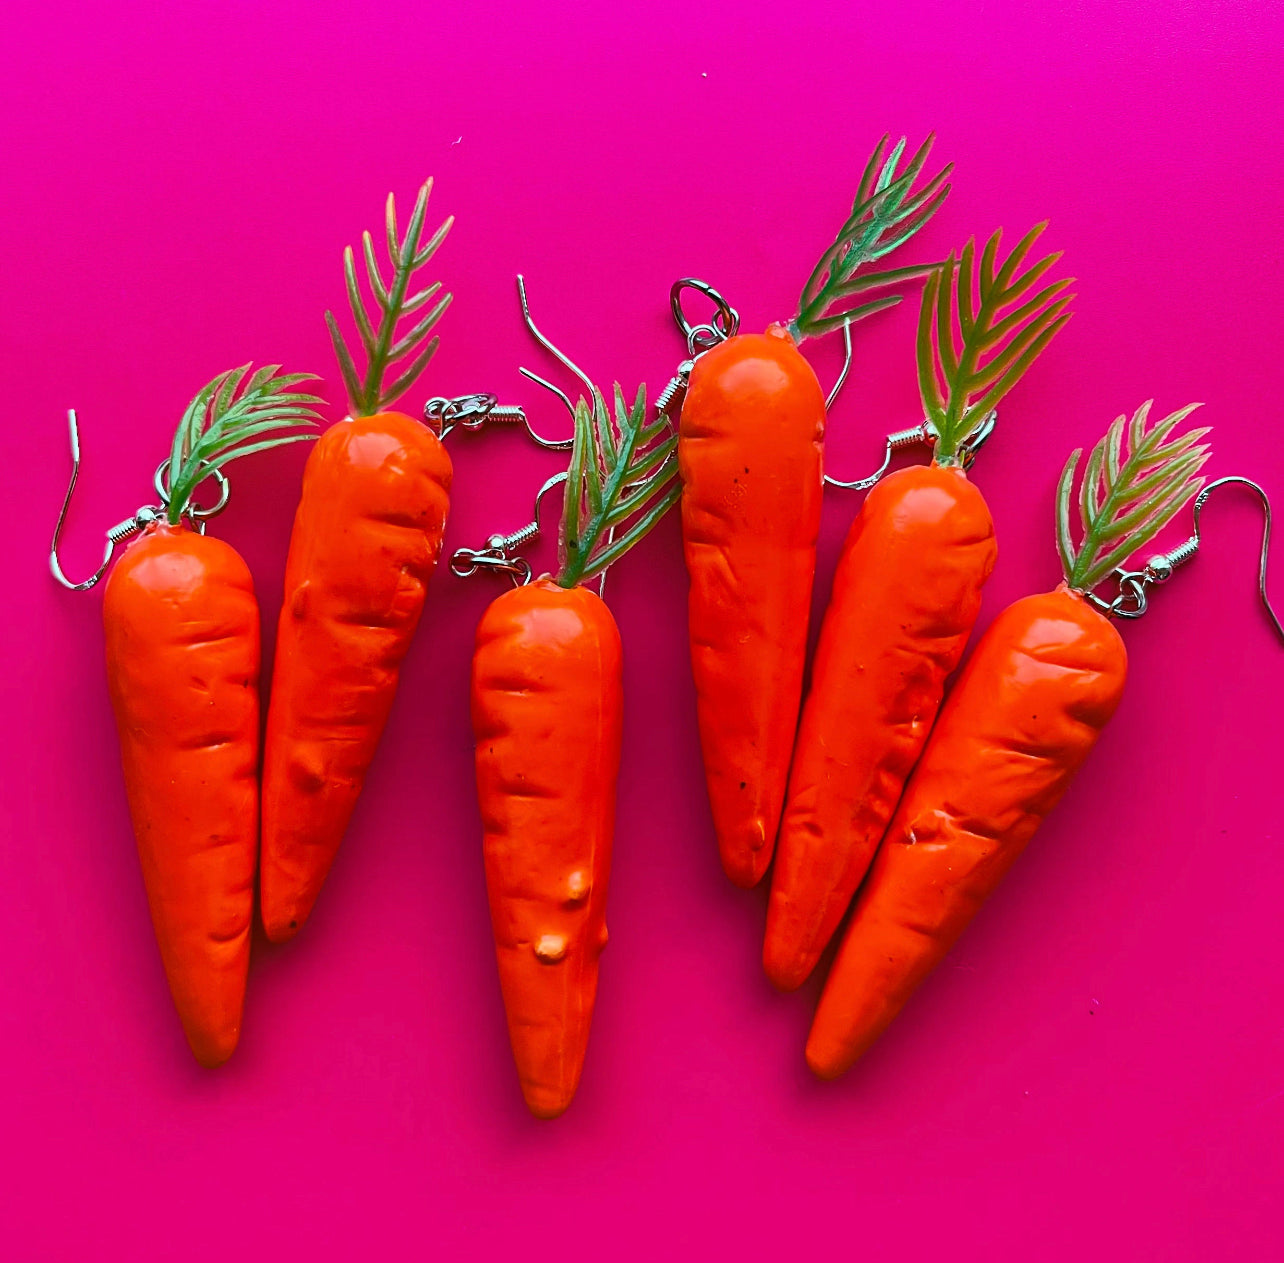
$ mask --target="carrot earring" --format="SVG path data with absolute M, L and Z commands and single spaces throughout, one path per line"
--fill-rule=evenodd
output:
M 276 365 L 249 373 L 248 366 L 218 376 L 193 400 L 176 431 L 171 455 L 159 466 L 154 480 L 159 500 L 108 531 L 103 562 L 86 581 L 71 582 L 58 559 L 58 546 L 81 466 L 76 412 L 69 413 L 72 473 L 53 537 L 49 562 L 54 579 L 71 591 L 86 591 L 103 579 L 117 547 L 129 541 L 105 585 L 103 608 L 109 689 L 119 733 L 127 796 L 154 927 L 172 995 L 192 1050 L 202 1065 L 215 1066 L 229 1058 L 239 1039 L 246 982 L 259 825 L 259 611 L 250 572 L 231 546 L 204 534 L 207 520 L 226 507 L 230 486 L 222 470 L 229 462 L 261 450 L 316 436 L 285 431 L 316 422 L 318 398 L 295 389 L 308 375 L 277 376 Z M 211 478 L 218 486 L 217 500 L 203 508 L 194 497 L 199 486 Z
M 493 535 L 482 549 L 459 549 L 451 570 L 462 576 L 484 571 L 507 575 L 515 586 L 489 604 L 478 625 L 472 668 L 471 709 L 484 861 L 501 988 L 518 1077 L 527 1106 L 538 1118 L 556 1117 L 569 1106 L 581 1078 L 597 989 L 599 958 L 607 939 L 605 916 L 623 722 L 622 646 L 618 628 L 603 598 L 586 586 L 642 539 L 678 500 L 676 438 L 665 419 L 648 422 L 644 389 L 628 405 L 617 385 L 612 416 L 600 391 L 532 325 L 523 292 L 523 314 L 532 333 L 584 382 L 589 393 L 573 407 L 575 430 L 569 468 L 542 484 L 531 525 L 507 536 Z M 563 492 L 558 573 L 533 578 L 531 566 L 515 551 L 540 533 L 540 501 L 559 485 Z
M 387 265 L 381 263 L 371 232 L 362 233 L 366 299 L 351 246 L 343 252 L 344 279 L 356 337 L 354 355 L 330 311 L 324 313 L 348 399 L 349 414 L 323 432 L 306 465 L 289 546 L 264 745 L 260 879 L 261 916 L 268 939 L 277 943 L 294 937 L 312 912 L 355 808 L 395 698 L 402 664 L 414 638 L 440 551 L 449 509 L 453 465 L 433 428 L 392 407 L 426 369 L 439 344 L 434 329 L 452 301 L 438 281 L 419 287 L 417 276 L 434 255 L 454 223 L 449 217 L 431 235 L 424 231 L 431 179 L 420 188 L 404 233 L 399 230 L 393 196 L 387 198 L 385 218 Z
M 886 150 L 886 136 L 874 149 L 861 179 L 850 215 L 805 282 L 794 317 L 759 334 L 742 334 L 722 304 L 709 325 L 688 330 L 691 361 L 662 402 L 669 413 L 682 395 L 678 449 L 682 483 L 682 534 L 690 581 L 688 624 L 700 739 L 714 830 L 724 871 L 735 884 L 750 888 L 762 878 L 771 861 L 786 795 L 787 777 L 799 713 L 822 496 L 826 401 L 815 374 L 798 347 L 805 339 L 841 329 L 901 301 L 903 285 L 932 273 L 937 263 L 883 269 L 882 260 L 912 238 L 933 216 L 949 192 L 949 165 L 916 187 L 926 167 L 931 137 L 905 162 L 905 140 Z
M 1266 511 L 1259 574 L 1261 599 L 1282 642 L 1284 631 L 1266 596 L 1265 577 L 1270 534 L 1270 504 L 1260 486 L 1236 475 L 1203 486 L 1199 473 L 1208 455 L 1204 429 L 1176 432 L 1195 404 L 1149 425 L 1149 402 L 1129 420 L 1119 416 L 1087 460 L 1080 490 L 1081 536 L 1075 540 L 1070 515 L 1080 451 L 1067 461 L 1057 492 L 1057 536 L 1064 581 L 1055 591 L 1018 600 L 998 615 L 984 634 L 945 703 L 861 889 L 813 1021 L 805 1055 L 813 1071 L 827 1079 L 842 1073 L 876 1040 L 928 974 L 939 964 L 1066 790 L 1122 698 L 1128 658 L 1111 618 L 1138 618 L 1147 608 L 1146 587 L 1165 580 L 1200 548 L 1199 514 L 1213 489 L 1232 483 L 1247 485 L 1261 498 Z M 1194 497 L 1194 535 L 1183 544 L 1133 572 L 1122 567 Z M 1110 600 L 1096 596 L 1094 588 L 1113 576 L 1120 592 Z

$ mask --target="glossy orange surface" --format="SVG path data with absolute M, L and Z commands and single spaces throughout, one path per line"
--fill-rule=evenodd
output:
M 277 942 L 292 937 L 309 916 L 344 834 L 393 703 L 401 665 L 419 622 L 428 583 L 438 561 L 449 505 L 451 462 L 437 437 L 421 422 L 397 412 L 341 421 L 325 432 L 310 453 L 290 544 L 266 731 L 261 870 L 262 919 L 269 938 Z
M 622 729 L 622 653 L 618 629 L 607 606 L 586 588 L 565 589 L 546 578 L 508 592 L 490 604 L 478 627 L 472 675 L 472 717 L 485 868 L 501 985 L 513 1052 L 525 1101 L 536 1117 L 555 1117 L 568 1107 L 580 1080 L 597 988 L 599 958 L 607 939 L 605 917 Z
M 1127 653 L 1113 625 L 1066 588 L 1020 600 L 1003 611 L 985 633 L 946 702 L 860 894 L 814 1018 L 806 1053 L 812 1071 L 827 1079 L 841 1074 L 878 1038 L 926 976 L 942 960 L 1065 791 L 1118 705 L 1126 679 Z
M 689 577 L 689 639 L 706 780 L 722 863 L 729 877 L 740 886 L 753 886 L 767 870 L 780 820 L 799 710 L 821 504 L 824 397 L 815 374 L 784 329 L 775 325 L 765 334 L 735 336 L 698 358 L 681 414 L 679 449 L 684 547 Z
M 980 607 L 982 589 L 994 566 L 997 552 L 991 515 L 981 494 L 960 468 L 910 467 L 889 475 L 869 492 L 845 540 L 822 627 L 800 725 L 773 872 L 764 949 L 765 971 L 777 987 L 793 990 L 807 978 L 847 910 L 900 799 L 906 779 L 922 751 L 941 704 L 946 677 L 957 667 Z
M 108 577 L 104 597 L 107 673 L 120 740 L 126 790 L 153 923 L 171 991 L 193 1054 L 205 1066 L 216 1066 L 230 1057 L 239 1039 L 248 965 L 258 827 L 258 779 L 260 638 L 259 613 L 249 570 L 228 544 L 181 527 L 156 523 L 129 546 Z

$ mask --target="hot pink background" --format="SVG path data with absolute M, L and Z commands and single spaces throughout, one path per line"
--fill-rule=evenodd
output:
M 1015 395 L 976 473 L 997 519 L 1002 550 L 981 623 L 1016 595 L 1055 583 L 1051 493 L 1065 454 L 1152 394 L 1164 410 L 1200 398 L 1217 443 L 1210 473 L 1255 472 L 1284 506 L 1284 456 L 1271 435 L 1279 393 L 1284 16 L 1265 3 L 917 3 L 884 6 L 663 4 L 634 19 L 603 5 L 24 5 L 9 12 L 0 49 L 2 349 L 8 392 L 4 479 L 3 846 L 0 850 L 0 1229 L 6 1258 L 760 1257 L 851 1253 L 881 1257 L 1187 1259 L 1279 1257 L 1284 1073 L 1284 837 L 1278 797 L 1284 656 L 1255 604 L 1256 510 L 1234 492 L 1209 507 L 1207 550 L 1126 634 L 1134 665 L 1125 704 L 1071 793 L 953 956 L 866 1060 L 837 1085 L 813 1081 L 800 1054 L 814 995 L 776 996 L 758 967 L 764 896 L 734 891 L 719 873 L 701 781 L 684 640 L 684 573 L 672 519 L 611 576 L 610 597 L 626 638 L 628 709 L 610 929 L 592 1046 L 579 1100 L 559 1123 L 535 1123 L 522 1108 L 504 1032 L 482 882 L 465 694 L 471 632 L 495 585 L 438 576 L 380 759 L 312 925 L 284 951 L 256 944 L 242 1048 L 221 1072 L 202 1072 L 188 1055 L 162 978 L 131 839 L 103 675 L 99 595 L 66 594 L 49 580 L 44 554 L 68 469 L 64 409 L 80 409 L 87 462 L 66 550 L 76 570 L 96 564 L 102 529 L 150 499 L 149 478 L 189 395 L 218 370 L 249 358 L 319 371 L 341 415 L 322 309 L 343 303 L 340 248 L 435 173 L 434 215 L 458 215 L 439 272 L 456 296 L 437 361 L 411 398 L 485 388 L 530 405 L 549 432 L 566 422 L 515 370 L 553 371 L 519 325 L 512 276 L 525 270 L 537 319 L 603 382 L 663 384 L 682 351 L 666 312 L 669 281 L 694 271 L 723 287 L 754 329 L 788 313 L 813 258 L 843 218 L 864 157 L 879 133 L 939 134 L 937 157 L 958 163 L 955 193 L 910 256 L 938 257 L 971 234 L 1052 219 L 1047 237 L 1079 280 L 1076 318 Z M 917 419 L 910 304 L 861 328 L 852 382 L 831 423 L 831 467 L 849 476 L 874 462 L 885 430 Z M 270 644 L 303 452 L 296 448 L 235 467 L 233 503 L 215 527 L 253 566 Z M 502 434 L 454 443 L 457 489 L 447 549 L 524 522 L 532 488 L 558 464 Z M 817 609 L 856 499 L 831 493 L 826 508 Z M 810 352 L 827 382 L 839 363 L 834 339 Z

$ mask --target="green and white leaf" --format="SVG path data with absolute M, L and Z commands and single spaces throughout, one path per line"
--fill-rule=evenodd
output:
M 902 294 L 886 294 L 846 306 L 842 305 L 871 292 L 928 275 L 936 265 L 930 264 L 875 271 L 861 271 L 909 241 L 931 218 L 951 190 L 947 180 L 953 165 L 949 164 L 916 191 L 913 187 L 924 167 L 935 137 L 930 134 L 900 174 L 896 174 L 907 143 L 903 137 L 885 157 L 884 152 L 889 138 L 885 135 L 875 148 L 864 171 L 854 201 L 852 213 L 835 240 L 817 264 L 802 291 L 798 312 L 788 326 L 795 341 L 824 333 L 901 302 Z
M 974 241 L 969 240 L 956 260 L 954 253 L 929 277 L 922 296 L 916 354 L 921 397 L 928 420 L 937 435 L 936 458 L 939 463 L 954 461 L 960 446 L 976 430 L 1071 317 L 1066 308 L 1074 296 L 1065 292 L 1073 280 L 1068 278 L 1034 289 L 1061 254 L 1047 255 L 1017 274 L 1031 247 L 1046 227 L 1046 223 L 1031 228 L 996 270 L 1002 230 L 995 231 L 976 260 Z
M 613 420 L 600 391 L 594 389 L 591 401 L 580 398 L 575 411 L 575 430 L 560 532 L 560 569 L 556 582 L 569 588 L 594 578 L 641 540 L 680 498 L 681 486 L 677 477 L 677 436 L 664 418 L 647 424 L 645 388 L 640 386 L 633 404 L 627 407 L 619 384 L 615 384 Z
M 1174 431 L 1200 404 L 1190 404 L 1146 428 L 1153 401 L 1146 401 L 1129 421 L 1122 415 L 1117 417 L 1086 461 L 1078 502 L 1083 539 L 1076 547 L 1071 531 L 1071 508 L 1075 476 L 1083 449 L 1073 451 L 1062 473 L 1057 492 L 1057 538 L 1064 576 L 1070 588 L 1088 592 L 1147 543 L 1199 492 L 1205 480 L 1198 475 L 1211 449 L 1197 441 L 1210 432 L 1205 426 L 1173 438 Z
M 317 396 L 293 389 L 301 383 L 315 379 L 313 374 L 277 374 L 280 365 L 264 366 L 248 376 L 250 364 L 219 374 L 198 393 L 186 410 L 175 434 L 165 478 L 168 488 L 167 520 L 176 525 L 185 513 L 195 488 L 206 478 L 235 459 L 285 444 L 315 439 L 313 434 L 297 433 L 298 427 L 315 425 L 320 418 L 314 407 L 322 402 Z
M 420 188 L 404 237 L 398 234 L 394 196 L 390 193 L 386 202 L 385 229 L 391 274 L 384 279 L 370 231 L 363 232 L 362 249 L 366 277 L 375 308 L 371 314 L 362 295 L 352 247 L 344 250 L 344 274 L 349 303 L 366 366 L 363 375 L 330 310 L 325 316 L 353 414 L 370 415 L 388 406 L 413 385 L 439 346 L 437 337 L 428 337 L 453 298 L 449 292 L 438 299 L 441 283 L 435 282 L 411 293 L 412 275 L 432 258 L 454 222 L 450 216 L 426 242 L 422 242 L 427 203 L 432 187 L 431 178 Z M 431 309 L 420 321 L 400 328 L 404 318 L 433 302 Z

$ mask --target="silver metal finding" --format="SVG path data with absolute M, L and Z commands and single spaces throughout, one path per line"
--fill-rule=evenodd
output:
M 688 277 L 679 279 L 671 286 L 670 301 L 672 314 L 687 342 L 689 354 L 694 357 L 738 333 L 740 322 L 739 314 L 718 290 L 709 283 L 696 278 Z M 711 321 L 693 325 L 688 321 L 683 308 L 683 292 L 688 289 L 702 294 L 715 304 L 715 312 Z
M 824 484 L 848 490 L 868 490 L 877 484 L 885 475 L 890 467 L 893 456 L 896 452 L 922 444 L 931 445 L 935 437 L 926 421 L 914 427 L 887 434 L 884 458 L 877 470 L 867 477 L 849 481 L 839 480 L 828 474 L 824 474 Z
M 529 369 L 522 367 L 518 370 L 523 376 L 555 395 L 567 410 L 573 424 L 575 417 L 575 406 L 568 395 L 552 382 Z M 569 450 L 573 445 L 573 438 L 561 441 L 554 445 L 563 450 Z
M 522 426 L 531 440 L 544 450 L 567 451 L 573 447 L 573 436 L 559 440 L 547 439 L 535 431 L 524 408 L 519 405 L 499 405 L 496 395 L 489 393 L 472 393 L 451 398 L 433 397 L 427 401 L 424 411 L 425 420 L 443 440 L 457 428 L 475 432 L 494 424 L 513 424 Z M 543 335 L 531 318 L 523 275 L 516 278 L 523 319 L 529 330 L 539 343 L 580 379 L 592 397 L 594 393 L 593 383 L 581 369 Z M 567 408 L 573 420 L 574 406 L 567 395 L 552 383 L 529 370 L 520 368 L 522 374 L 555 394 Z
M 536 326 L 530 314 L 525 284 L 523 275 L 518 274 L 516 279 L 523 320 L 533 337 L 561 363 L 579 379 L 586 389 L 588 399 L 592 400 L 597 393 L 595 385 L 585 372 L 548 339 Z M 527 373 L 533 379 L 543 381 Z
M 489 537 L 482 549 L 458 548 L 451 557 L 450 569 L 458 577 L 468 577 L 482 570 L 510 575 L 516 587 L 524 586 L 532 577 L 532 567 L 525 558 L 516 554 L 516 550 L 537 538 L 541 532 L 540 516 L 542 500 L 546 493 L 567 481 L 568 473 L 564 471 L 548 479 L 537 493 L 531 522 L 508 535 L 494 534 Z
M 221 470 L 213 469 L 206 476 L 214 479 L 219 489 L 219 498 L 214 504 L 204 508 L 190 499 L 184 509 L 184 515 L 191 519 L 198 533 L 204 534 L 206 520 L 222 512 L 227 505 L 230 494 L 230 484 Z M 168 471 L 170 463 L 168 458 L 160 463 L 154 475 L 153 484 L 163 506 L 168 507 L 170 500 L 170 491 L 168 483 Z
M 593 407 L 599 403 L 605 406 L 597 387 L 584 371 L 542 333 L 535 324 L 530 314 L 524 279 L 522 275 L 518 273 L 517 284 L 523 320 L 533 337 L 561 363 L 573 373 L 585 387 L 587 400 Z M 567 408 L 574 422 L 575 408 L 568 396 L 551 382 L 528 369 L 520 368 L 520 372 L 530 380 L 555 394 Z M 559 481 L 564 481 L 567 475 L 563 474 L 552 480 L 541 489 L 540 496 Z M 598 595 L 604 596 L 606 576 L 605 569 L 600 576 Z M 608 532 L 608 541 L 614 537 L 614 526 Z M 567 448 L 573 447 L 573 438 L 563 445 Z M 536 523 L 538 519 L 538 501 L 537 497 Z
M 709 350 L 737 334 L 740 326 L 740 316 L 720 292 L 707 282 L 691 277 L 678 279 L 671 287 L 670 300 L 672 315 L 687 344 L 688 356 L 677 368 L 673 376 L 655 399 L 656 415 L 672 419 L 674 413 L 680 410 L 696 360 Z M 683 292 L 689 288 L 711 299 L 715 305 L 715 313 L 710 321 L 694 325 L 689 322 L 683 308 Z
M 57 520 L 52 540 L 49 559 L 51 573 L 55 580 L 70 591 L 83 591 L 93 587 L 104 575 L 115 551 L 117 544 L 144 530 L 147 526 L 164 518 L 164 506 L 146 506 L 139 509 L 133 517 L 117 524 L 107 531 L 103 559 L 97 570 L 87 579 L 78 583 L 71 581 L 64 572 L 58 556 L 58 548 L 61 534 L 78 479 L 81 458 L 77 415 L 73 408 L 68 415 L 72 469 L 67 490 Z
M 1196 496 L 1192 506 L 1193 532 L 1191 537 L 1170 551 L 1152 556 L 1140 570 L 1130 571 L 1120 566 L 1111 574 L 1119 586 L 1117 596 L 1108 601 L 1090 592 L 1083 593 L 1090 604 L 1107 616 L 1131 619 L 1142 617 L 1148 610 L 1147 587 L 1167 582 L 1175 571 L 1198 554 L 1202 541 L 1200 521 L 1202 510 L 1212 492 L 1219 487 L 1231 484 L 1243 485 L 1255 493 L 1261 501 L 1265 513 L 1258 572 L 1258 588 L 1261 602 L 1279 638 L 1284 642 L 1284 625 L 1272 606 L 1267 593 L 1267 570 L 1272 522 L 1270 499 L 1260 485 L 1244 476 L 1228 475 L 1210 482 Z
M 519 405 L 500 405 L 495 395 L 488 393 L 473 393 L 452 398 L 434 397 L 427 401 L 424 411 L 424 419 L 443 441 L 456 428 L 469 432 L 480 431 L 493 424 L 510 424 L 522 426 L 531 440 L 538 446 L 547 450 L 567 450 L 572 446 L 573 439 L 557 440 L 547 439 L 535 432 L 524 408 Z
M 824 484 L 848 490 L 869 490 L 886 475 L 896 452 L 920 445 L 935 446 L 936 434 L 930 422 L 926 420 L 915 426 L 887 434 L 884 457 L 878 469 L 865 478 L 844 482 L 825 473 Z M 995 431 L 998 415 L 996 410 L 988 414 L 968 438 L 958 446 L 958 463 L 965 469 L 970 468 L 977 454 Z
M 831 409 L 847 380 L 852 360 L 851 320 L 846 320 L 843 325 L 844 343 L 844 362 L 839 376 L 826 398 L 825 407 L 827 414 Z

